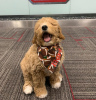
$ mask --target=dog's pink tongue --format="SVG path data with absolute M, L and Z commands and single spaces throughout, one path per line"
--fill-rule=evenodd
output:
M 45 42 L 49 42 L 51 38 L 50 38 L 49 34 L 45 34 L 44 36 L 44 40 Z

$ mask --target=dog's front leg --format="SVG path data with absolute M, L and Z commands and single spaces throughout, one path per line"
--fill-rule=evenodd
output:
M 33 72 L 32 77 L 34 90 L 35 93 L 38 98 L 45 98 L 47 95 L 48 94 L 45 86 L 45 77 L 43 73 L 44 72 L 38 71 L 40 72 Z
M 23 70 L 24 81 L 23 90 L 25 94 L 31 94 L 33 90 L 32 85 L 32 75 L 26 71 Z

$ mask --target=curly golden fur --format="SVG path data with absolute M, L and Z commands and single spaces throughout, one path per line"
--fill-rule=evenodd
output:
M 62 47 L 61 46 L 62 52 L 62 56 L 61 61 L 56 69 L 54 73 L 50 73 L 47 69 L 39 59 L 38 55 L 37 54 L 37 48 L 38 44 L 40 46 L 49 46 L 54 45 L 61 42 L 61 40 L 65 38 L 62 33 L 61 30 L 61 29 L 58 23 L 55 19 L 48 17 L 43 17 L 42 19 L 38 20 L 36 24 L 35 24 L 33 40 L 33 44 L 27 52 L 21 62 L 22 63 L 20 63 L 24 78 L 24 81 L 23 90 L 25 94 L 31 94 L 32 90 L 33 92 L 33 87 L 35 93 L 38 98 L 42 98 L 46 97 L 48 93 L 47 92 L 45 84 L 45 80 L 46 78 L 44 77 L 48 76 L 49 78 L 50 83 L 53 89 L 54 88 L 59 88 L 61 84 L 62 79 L 62 75 L 60 73 L 60 67 L 63 62 L 64 58 L 64 52 Z M 42 30 L 42 26 L 43 26 L 46 25 L 48 27 L 46 31 L 47 32 L 51 34 L 52 36 L 51 41 L 47 42 L 44 41 L 42 37 L 44 32 L 44 30 Z

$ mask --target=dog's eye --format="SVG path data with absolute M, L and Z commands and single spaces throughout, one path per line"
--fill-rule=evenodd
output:
M 57 26 L 57 23 L 52 23 L 51 21 L 51 25 L 56 26 Z

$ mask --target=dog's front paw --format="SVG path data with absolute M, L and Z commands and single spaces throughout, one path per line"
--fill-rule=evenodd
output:
M 48 93 L 45 87 L 41 88 L 34 88 L 34 91 L 36 95 L 36 97 L 40 98 L 44 98 L 47 97 Z
M 56 82 L 58 83 L 52 84 L 52 88 L 53 88 L 57 89 L 61 87 L 61 82 Z
M 31 94 L 33 90 L 32 86 L 30 85 L 26 85 L 28 86 L 25 86 L 23 91 L 24 91 L 25 94 Z
M 36 97 L 40 98 L 44 98 L 47 97 L 48 93 L 47 92 L 42 94 Z

